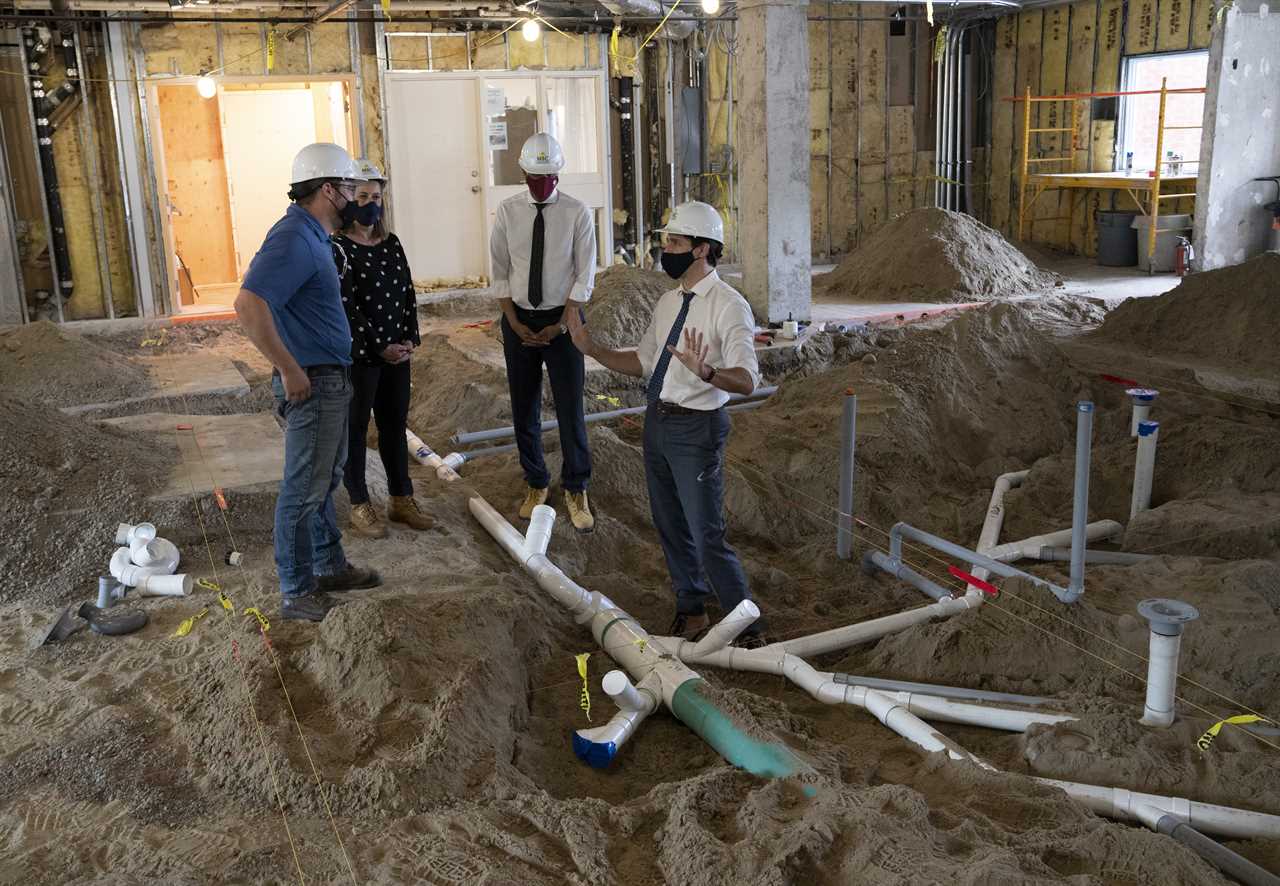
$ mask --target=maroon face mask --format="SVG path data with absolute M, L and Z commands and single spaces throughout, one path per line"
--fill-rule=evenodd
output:
M 543 203 L 552 195 L 558 184 L 558 175 L 536 175 L 528 174 L 525 179 L 530 192 L 536 202 Z

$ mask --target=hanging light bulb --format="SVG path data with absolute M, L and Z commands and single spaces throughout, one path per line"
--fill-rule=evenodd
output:
M 217 89 L 216 81 L 208 74 L 204 74 L 199 77 L 196 82 L 197 93 L 204 99 L 211 99 L 216 95 Z
M 720 0 L 702 0 L 701 5 L 704 12 L 708 15 L 714 15 L 720 11 Z
M 534 42 L 538 40 L 541 34 L 541 25 L 536 19 L 528 19 L 521 25 L 521 33 L 524 39 L 528 42 Z

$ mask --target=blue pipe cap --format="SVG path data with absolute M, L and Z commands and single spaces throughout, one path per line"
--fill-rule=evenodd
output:
M 1138 436 L 1143 437 L 1150 436 L 1156 433 L 1160 426 L 1158 421 L 1144 421 L 1139 422 L 1138 429 Z
M 581 760 L 594 768 L 603 769 L 608 768 L 617 753 L 617 746 L 615 742 L 596 742 L 583 737 L 578 731 L 573 734 L 573 748 L 576 756 Z

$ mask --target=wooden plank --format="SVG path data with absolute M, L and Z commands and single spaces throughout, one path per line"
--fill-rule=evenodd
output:
M 1070 6 L 1061 5 L 1047 9 L 1044 14 L 1042 38 L 1043 44 L 1040 87 L 1043 95 L 1060 95 L 1066 92 L 1067 65 L 1070 39 L 1069 20 Z M 1047 193 L 1036 203 L 1036 218 L 1045 220 L 1036 229 L 1045 242 L 1056 248 L 1065 249 L 1069 238 L 1066 201 L 1061 194 Z M 1046 128 L 1062 128 L 1070 124 L 1070 102 L 1057 102 L 1039 103 L 1039 126 Z M 1067 155 L 1068 141 L 1060 133 L 1042 133 L 1038 142 L 1042 157 L 1058 157 Z M 1065 163 L 1041 164 L 1042 172 L 1066 172 L 1071 168 Z
M 1132 0 L 1129 5 L 1124 44 L 1126 56 L 1152 52 L 1156 50 L 1157 0 Z
M 168 198 L 177 211 L 169 217 L 175 246 L 196 285 L 230 282 L 237 280 L 226 172 L 224 163 L 218 100 L 202 100 L 193 86 L 157 86 Z
M 1192 15 L 1192 23 L 1190 37 L 1190 47 L 1194 49 L 1207 49 L 1211 41 L 1212 31 L 1216 16 L 1216 5 L 1215 0 L 1195 0 Z
M 1158 14 L 1157 36 L 1156 43 L 1158 51 L 1181 51 L 1189 48 L 1193 11 L 1192 0 L 1160 0 Z
M 1011 235 L 1010 211 L 1018 169 L 1014 137 L 1014 119 L 1020 112 L 1021 104 L 1005 100 L 1019 92 L 1015 84 L 1017 52 L 1018 15 L 1004 15 L 997 20 L 993 67 L 992 152 L 989 164 L 990 176 L 989 204 L 991 226 L 1007 235 Z
M 1071 34 L 1067 78 L 1067 90 L 1071 93 L 1091 92 L 1096 53 L 1098 10 L 1097 0 L 1085 0 L 1071 6 Z M 1072 135 L 1077 149 L 1072 171 L 1086 172 L 1091 169 L 1091 101 L 1076 102 L 1077 128 Z M 1090 238 L 1091 222 L 1083 200 L 1070 196 L 1075 202 L 1075 215 L 1068 246 L 1071 251 L 1083 254 L 1086 244 Z
M 1038 94 L 1040 86 L 1042 50 L 1043 12 L 1035 10 L 1018 14 L 1017 58 L 1015 80 L 1015 87 L 1017 96 L 1024 96 L 1029 86 L 1032 94 Z M 1024 105 L 1015 102 L 1013 140 L 1015 155 L 1015 169 L 1021 174 L 1024 117 Z M 1010 228 L 1013 235 L 1017 233 L 1018 194 L 1024 184 L 1019 180 L 1010 208 L 1011 218 Z M 1028 212 L 1028 223 L 1023 237 L 1032 241 L 1034 232 L 1030 219 L 1035 215 Z M 1029 153 L 1031 157 L 1039 156 L 1035 140 L 1031 140 Z M 1031 117 L 1033 127 L 1038 125 L 1034 108 Z

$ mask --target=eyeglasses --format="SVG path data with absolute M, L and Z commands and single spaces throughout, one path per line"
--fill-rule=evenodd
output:
M 332 238 L 331 243 L 336 250 L 338 255 L 338 274 L 340 279 L 344 279 L 349 270 L 349 264 L 347 254 L 336 238 Z

